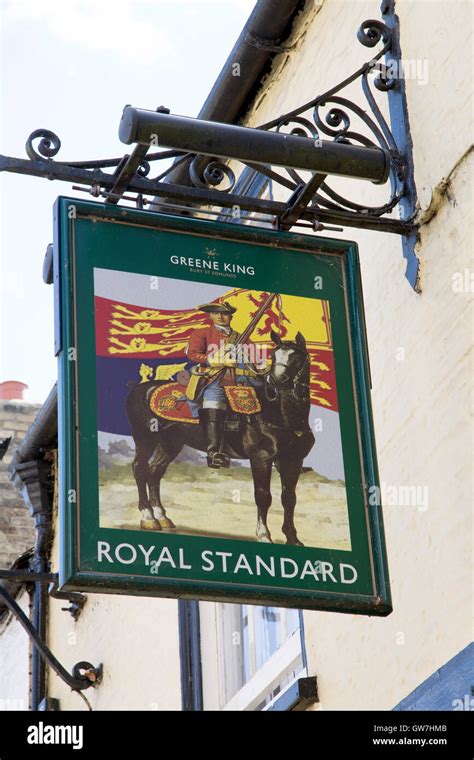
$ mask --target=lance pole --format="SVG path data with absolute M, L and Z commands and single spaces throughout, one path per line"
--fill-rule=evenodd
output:
M 241 345 L 245 343 L 251 335 L 261 318 L 278 294 L 276 293 L 271 293 L 264 301 L 262 305 L 259 308 L 249 324 L 238 337 L 233 345 Z M 205 385 L 203 389 L 216 380 L 220 380 L 230 368 L 228 367 L 223 367 L 214 375 L 213 375 Z

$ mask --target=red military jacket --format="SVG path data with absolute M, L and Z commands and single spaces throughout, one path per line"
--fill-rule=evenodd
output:
M 223 343 L 234 342 L 237 335 L 234 331 L 228 336 L 212 323 L 207 327 L 199 329 L 193 330 L 189 340 L 187 352 L 189 359 L 198 363 L 208 365 L 208 356 L 212 347 L 216 350 L 216 347 L 220 347 Z
M 234 343 L 238 336 L 238 332 L 232 331 L 229 336 L 224 332 L 220 330 L 212 323 L 207 327 L 193 330 L 188 342 L 187 355 L 193 361 L 205 366 L 209 366 L 208 357 L 210 351 L 219 349 L 225 343 Z M 234 382 L 232 376 L 231 370 L 226 372 L 221 380 L 222 385 L 228 384 Z M 250 345 L 250 340 L 246 342 Z

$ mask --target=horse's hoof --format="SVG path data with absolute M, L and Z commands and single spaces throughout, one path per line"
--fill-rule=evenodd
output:
M 273 543 L 271 537 L 265 536 L 257 536 L 258 541 L 264 543 Z
M 297 539 L 290 541 L 291 540 L 287 540 L 286 544 L 289 545 L 295 546 L 299 546 L 304 547 L 304 544 L 298 539 Z
M 148 530 L 161 531 L 162 529 L 159 521 L 155 519 L 142 519 L 140 522 L 140 528 L 144 530 Z
M 177 529 L 176 528 L 176 527 L 172 520 L 167 517 L 163 517 L 165 518 L 159 518 L 159 520 L 158 521 L 162 529 L 169 530 Z

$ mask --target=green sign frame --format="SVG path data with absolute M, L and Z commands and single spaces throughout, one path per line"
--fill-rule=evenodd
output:
M 210 600 L 386 616 L 392 611 L 380 498 L 370 498 L 371 494 L 380 494 L 370 395 L 370 376 L 357 243 L 347 241 L 243 225 L 153 213 L 60 197 L 55 204 L 54 268 L 56 315 L 56 346 L 59 363 L 58 396 L 59 461 L 58 476 L 60 548 L 59 573 L 61 590 Z M 228 261 L 238 260 L 242 265 L 231 286 L 326 300 L 330 307 L 351 550 L 266 543 L 235 538 L 101 527 L 99 517 L 99 480 L 94 295 L 94 268 L 228 286 L 230 281 L 220 272 L 172 266 L 169 252 L 188 258 L 205 249 L 217 250 Z M 164 548 L 172 559 L 159 565 L 159 572 L 151 573 L 150 557 L 162 557 Z M 212 561 L 225 550 L 231 563 L 243 556 L 238 567 Z M 269 567 L 274 560 L 277 571 L 266 575 L 254 573 L 255 565 Z M 108 554 L 98 553 L 99 541 L 102 548 L 109 546 Z M 307 572 L 308 563 L 316 568 L 317 574 Z M 285 569 L 298 567 L 294 575 Z

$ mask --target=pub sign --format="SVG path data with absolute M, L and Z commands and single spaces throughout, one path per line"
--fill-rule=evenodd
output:
M 391 609 L 370 398 L 369 370 L 357 247 L 356 243 L 233 223 L 186 218 L 59 198 L 55 208 L 55 264 L 56 346 L 59 359 L 59 441 L 60 589 L 199 599 L 386 615 Z

